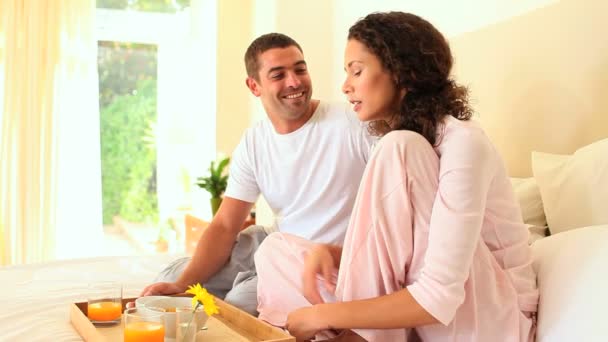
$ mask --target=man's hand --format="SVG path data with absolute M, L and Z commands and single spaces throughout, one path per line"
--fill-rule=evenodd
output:
M 169 295 L 181 293 L 185 292 L 187 289 L 187 287 L 176 283 L 159 282 L 161 283 L 155 283 L 148 286 L 143 290 L 140 296 L 159 295 Z
M 237 237 L 247 216 L 250 213 L 253 203 L 246 202 L 225 196 L 213 220 L 205 230 L 199 240 L 194 254 L 184 270 L 174 283 L 161 282 L 147 286 L 141 293 L 142 296 L 153 295 L 167 295 L 186 292 L 188 285 L 199 283 L 204 283 L 222 269 L 229 259 Z
M 303 340 L 309 340 L 315 337 L 318 332 L 329 329 L 329 327 L 325 322 L 324 318 L 319 313 L 316 307 L 306 307 L 295 310 L 288 315 L 285 327 L 293 337 L 294 336 L 298 341 Z
M 332 293 L 335 291 L 335 281 L 333 275 L 336 269 L 334 262 L 335 262 L 328 245 L 318 244 L 307 254 L 304 264 L 304 268 L 302 276 L 303 282 L 303 295 L 312 305 L 324 303 L 317 286 L 317 274 L 321 274 L 323 277 L 325 286 L 328 291 Z

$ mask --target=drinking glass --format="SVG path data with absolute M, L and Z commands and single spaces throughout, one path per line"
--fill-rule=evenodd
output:
M 124 333 L 124 342 L 163 342 L 165 337 L 164 310 L 150 309 L 143 310 L 138 308 L 130 308 L 125 310 L 124 315 L 125 320 Z
M 190 305 L 185 307 L 176 307 L 176 342 L 194 342 L 196 339 L 196 334 L 198 331 L 198 321 L 196 318 L 197 315 L 200 315 L 200 311 L 196 312 L 193 312 L 193 309 Z
M 93 324 L 100 325 L 110 325 L 119 323 L 121 319 L 122 305 L 122 284 L 115 282 L 99 282 L 90 284 L 87 299 L 87 316 Z

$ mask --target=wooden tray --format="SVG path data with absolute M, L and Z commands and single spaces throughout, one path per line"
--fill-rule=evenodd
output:
M 274 342 L 295 342 L 296 339 L 282 330 L 266 323 L 223 301 L 216 298 L 215 300 L 220 312 L 216 315 L 209 318 L 206 324 L 207 330 L 199 331 L 197 335 L 197 341 L 212 342 L 223 342 L 227 341 L 244 342 L 259 342 L 263 341 Z M 71 303 L 70 314 L 70 321 L 82 338 L 86 341 L 98 342 L 123 341 L 123 328 L 124 322 L 113 326 L 105 327 L 94 326 L 89 320 L 87 316 L 87 302 Z M 124 311 L 126 303 L 134 301 L 137 298 L 125 298 L 122 301 Z

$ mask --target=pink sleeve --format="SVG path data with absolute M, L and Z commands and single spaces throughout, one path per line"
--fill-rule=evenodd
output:
M 449 325 L 459 307 L 465 299 L 464 284 L 468 278 L 473 256 L 479 240 L 483 221 L 487 195 L 497 164 L 494 151 L 488 140 L 480 130 L 461 130 L 445 134 L 441 149 L 438 191 L 434 203 L 430 222 L 428 246 L 424 260 L 424 265 L 417 280 L 407 288 L 420 305 L 444 325 Z

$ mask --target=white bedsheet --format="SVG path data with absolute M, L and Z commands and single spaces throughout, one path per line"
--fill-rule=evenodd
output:
M 122 282 L 123 286 L 123 297 L 135 297 L 169 262 L 180 256 L 174 255 L 151 256 L 107 257 L 53 262 L 41 264 L 14 266 L 0 268 L 0 341 L 83 341 L 69 322 L 69 304 L 75 302 L 86 301 L 87 287 L 89 283 L 106 280 Z

